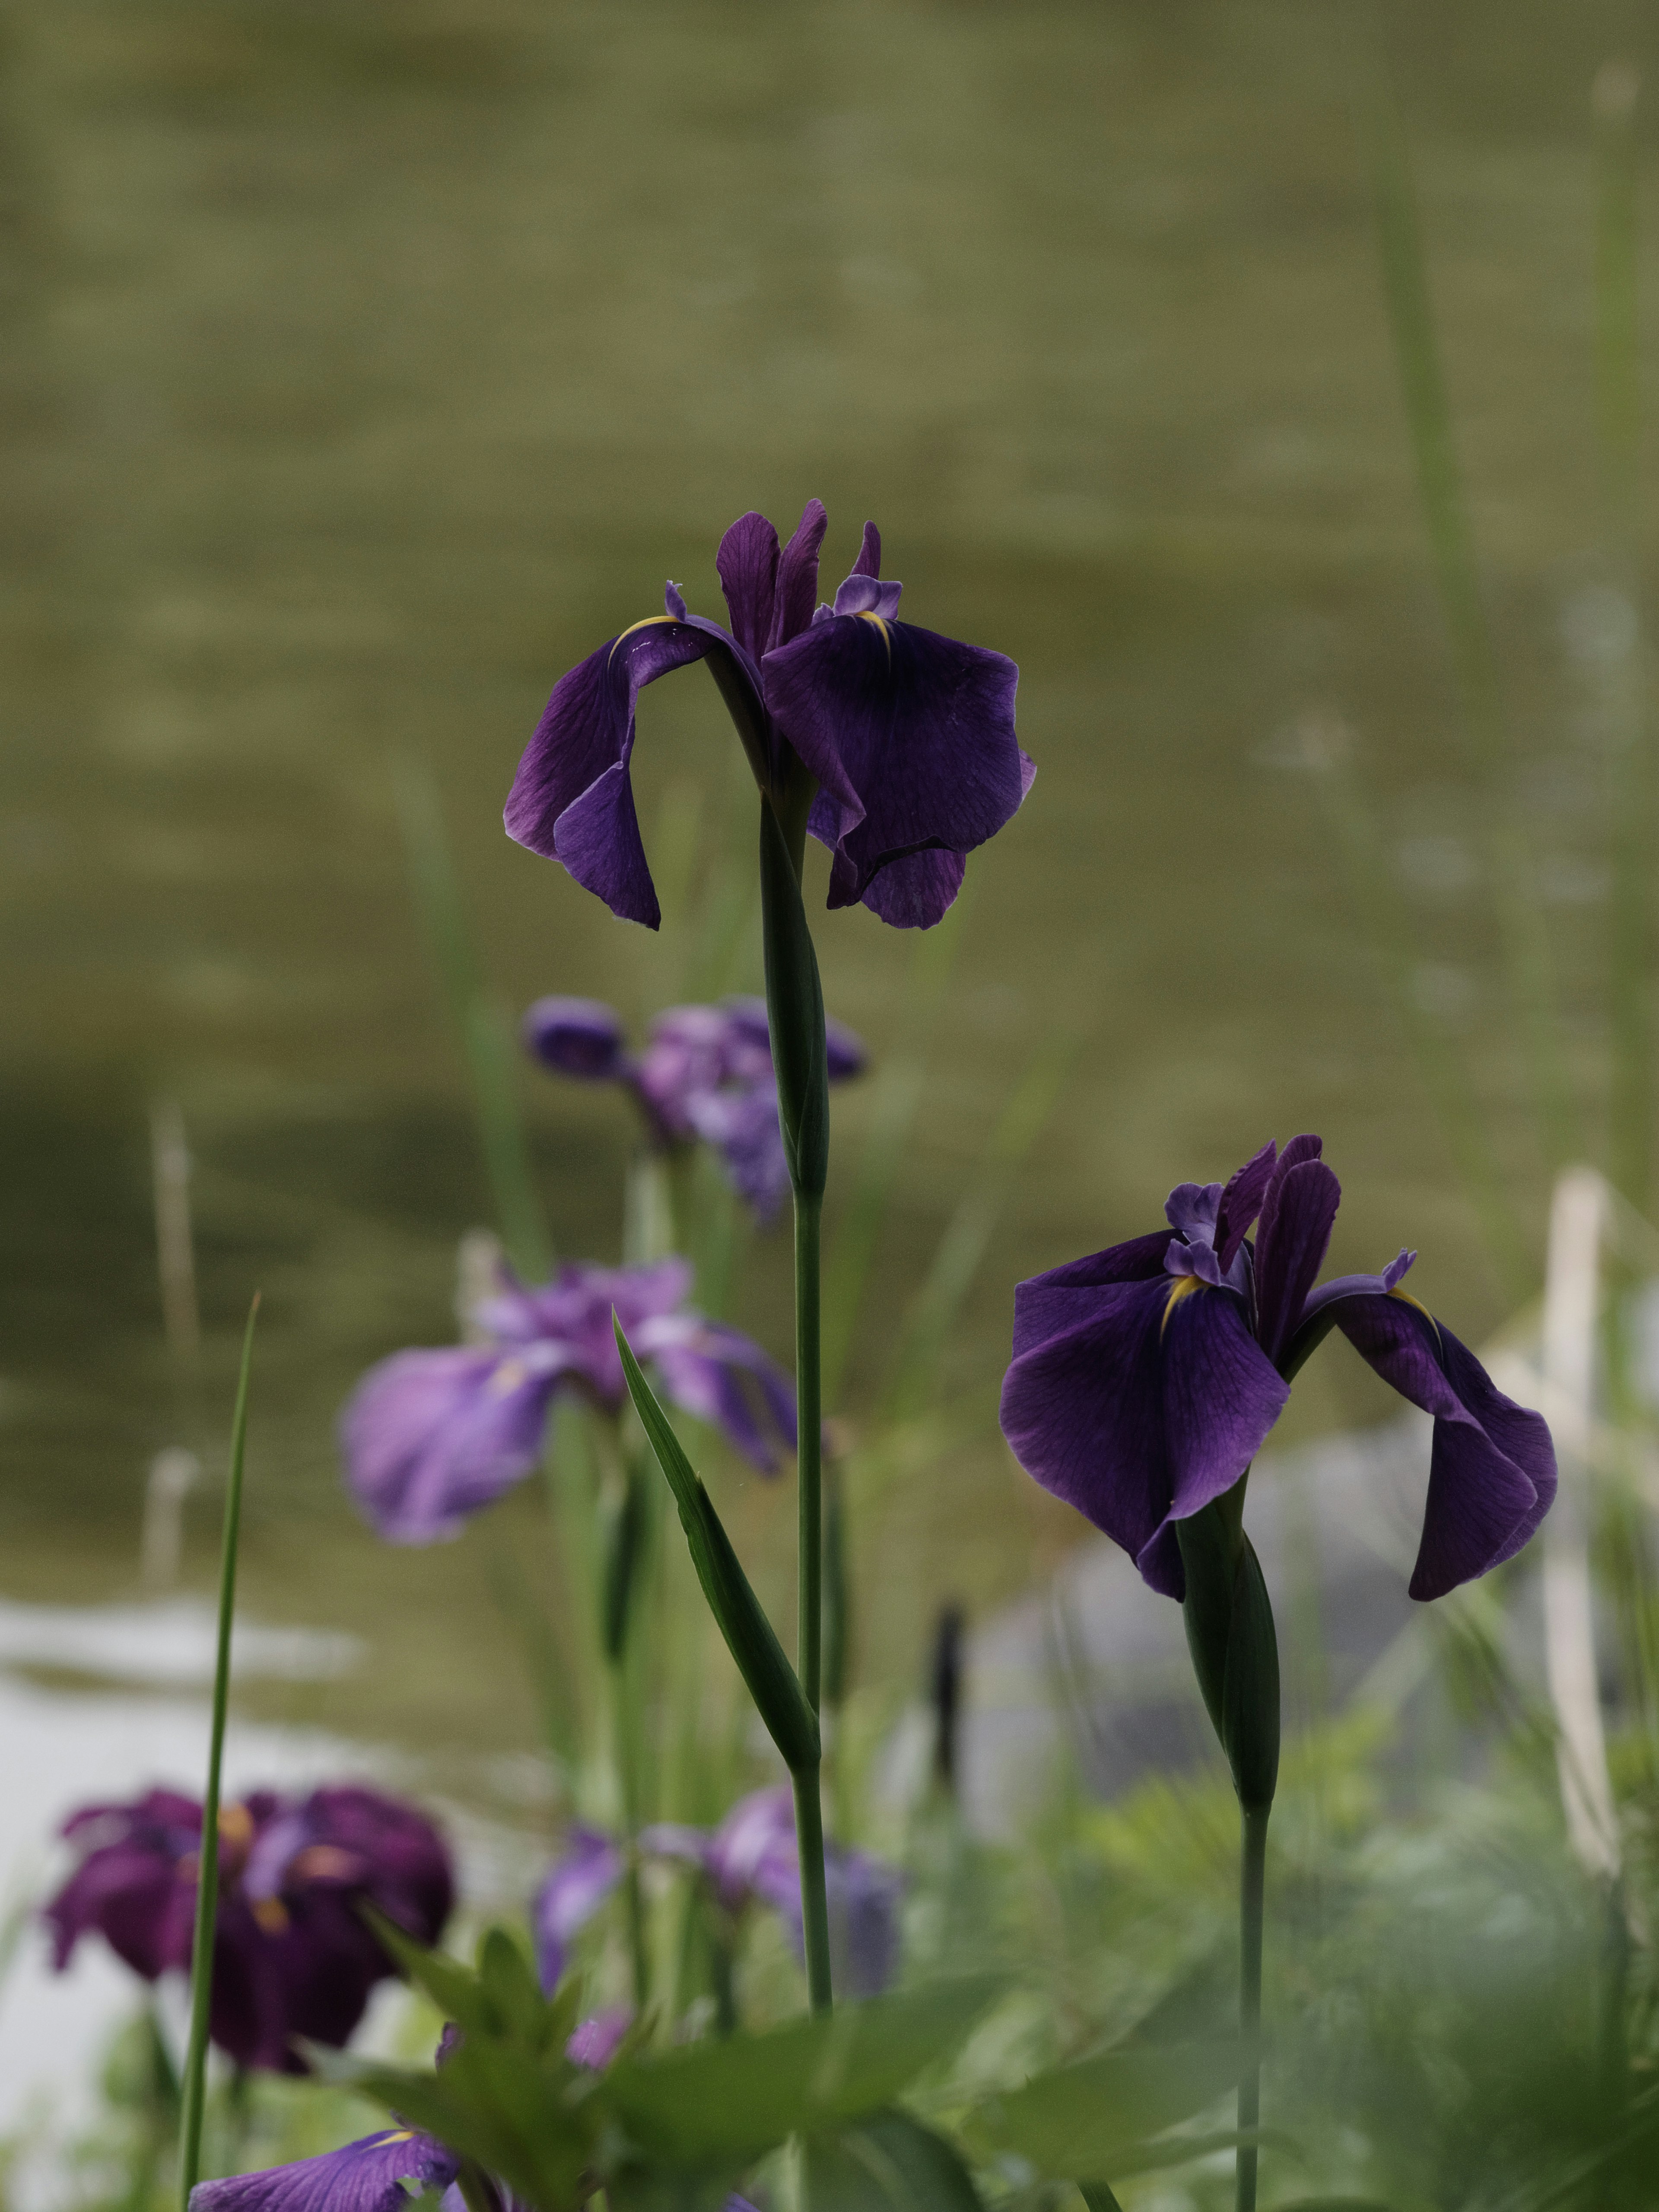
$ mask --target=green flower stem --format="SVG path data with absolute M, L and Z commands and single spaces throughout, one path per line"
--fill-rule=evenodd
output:
M 820 1764 L 797 1769 L 793 1775 L 798 1844 L 800 1863 L 804 1934 L 810 2010 L 814 2014 L 829 2012 L 832 2000 L 829 1924 L 820 1790 Z
M 822 1509 L 822 1416 L 820 1291 L 821 1196 L 798 1192 L 794 1200 L 795 1243 L 796 1366 L 799 1488 L 799 1672 L 805 1697 L 815 1715 L 820 1711 L 822 1684 L 823 1513 Z
M 1248 2045 L 1258 2044 L 1261 2032 L 1266 1850 L 1270 1804 L 1242 1808 L 1240 1875 L 1241 1932 L 1240 2022 L 1242 2038 Z M 1255 2212 L 1258 2150 L 1255 2142 L 1239 2144 L 1237 2154 L 1236 2212 Z M 1260 2122 L 1260 2056 L 1255 2054 L 1238 2088 L 1237 2122 L 1240 2133 L 1254 2133 Z

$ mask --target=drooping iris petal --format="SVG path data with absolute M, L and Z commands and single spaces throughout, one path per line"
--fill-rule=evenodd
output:
M 725 1089 L 696 1095 L 690 1100 L 688 1111 L 697 1136 L 719 1152 L 729 1181 L 762 1222 L 771 1220 L 789 1193 L 788 1173 L 779 1117 L 775 1082 L 770 1080 L 749 1089 Z
M 1018 1357 L 1063 1331 L 1088 1322 L 1097 1310 L 1098 1302 L 1092 1294 L 1110 1285 L 1165 1279 L 1164 1258 L 1171 1240 L 1168 1231 L 1162 1231 L 1123 1243 L 1024 1280 L 1016 1288 L 1012 1349 Z
M 599 648 L 559 680 L 518 768 L 503 815 L 507 835 L 535 853 L 560 861 L 583 886 L 599 895 L 617 916 L 657 928 L 661 916 L 637 823 L 629 775 L 638 694 L 647 684 L 708 653 L 712 640 L 701 627 L 668 615 L 647 619 Z
M 960 852 L 932 850 L 909 854 L 887 863 L 860 894 L 856 864 L 838 854 L 831 870 L 831 905 L 848 905 L 860 899 L 889 927 L 924 928 L 933 927 L 953 905 L 965 876 L 966 857 Z
M 763 693 L 769 710 L 821 787 L 810 825 L 842 865 L 832 872 L 830 904 L 846 905 L 863 897 L 884 867 L 925 852 L 962 856 L 996 833 L 1018 810 L 1026 787 L 1014 730 L 1015 665 L 1003 655 L 867 611 L 817 622 L 763 662 Z M 936 871 L 933 891 L 944 890 L 950 871 Z
M 1288 1391 L 1251 1338 L 1240 1301 L 1229 1290 L 1202 1287 L 1194 1277 L 1099 1280 L 1106 1265 L 1141 1267 L 1161 1239 L 1142 1239 L 1056 1274 L 1096 1272 L 1094 1285 L 1039 1278 L 1016 1291 L 1016 1355 L 1005 1380 L 1001 1405 L 1002 1431 L 1024 1467 L 1045 1487 L 1066 1499 L 1127 1551 L 1152 1587 L 1179 1599 L 1185 1579 L 1171 1522 L 1188 1516 L 1237 1481 L 1281 1410 Z
M 601 1832 L 580 1826 L 570 1830 L 565 1851 L 548 1874 L 532 1906 L 532 1923 L 541 1986 L 550 1995 L 562 1977 L 570 1942 L 620 1882 L 626 1867 L 621 1847 Z
M 390 1541 L 420 1544 L 456 1536 L 470 1516 L 529 1473 L 539 1456 L 550 1395 L 567 1360 L 539 1346 L 524 1353 L 464 1346 L 404 1352 L 380 1363 L 365 1376 L 340 1416 L 340 1442 L 352 1496 L 372 1526 Z
M 777 1473 L 783 1455 L 796 1449 L 796 1409 L 793 1383 L 759 1346 L 737 1329 L 691 1315 L 675 1314 L 650 1319 L 630 1334 L 636 1355 L 654 1364 L 666 1395 L 686 1411 L 722 1431 L 732 1445 L 764 1474 Z
M 78 1866 L 42 1911 L 52 1935 L 54 1968 L 64 1970 L 82 1936 L 96 1930 L 132 1971 L 151 1982 L 168 1969 L 188 1965 L 193 1932 L 195 1888 L 192 1856 L 200 1844 L 201 1802 L 175 1792 L 155 1790 L 130 1804 L 100 1804 L 83 1808 L 64 1825 L 63 1838 L 83 1855 Z
M 1286 1146 L 1273 1170 L 1262 1201 L 1255 1255 L 1257 1334 L 1269 1358 L 1278 1363 L 1297 1325 L 1327 1251 L 1341 1194 L 1336 1176 L 1318 1158 L 1297 1154 L 1297 1146 L 1317 1146 L 1319 1139 L 1297 1138 Z
M 526 1048 L 543 1063 L 567 1077 L 586 1081 L 612 1081 L 623 1078 L 628 1068 L 625 1034 L 618 1014 L 604 1002 L 579 997 L 549 995 L 534 1001 L 523 1016 L 520 1031 Z
M 280 2167 L 199 2183 L 190 2196 L 191 2212 L 403 2212 L 413 2195 L 447 2187 L 459 2174 L 461 2160 L 432 2137 L 398 2127 L 361 2138 L 338 2150 Z
M 1514 1556 L 1534 1534 L 1554 1498 L 1558 1475 L 1553 1443 L 1543 1417 L 1514 1403 L 1497 1389 L 1472 1352 L 1404 1293 L 1352 1293 L 1328 1302 L 1337 1326 L 1383 1379 L 1434 1419 L 1429 1485 L 1420 1547 L 1408 1591 L 1414 1599 L 1431 1601 Z

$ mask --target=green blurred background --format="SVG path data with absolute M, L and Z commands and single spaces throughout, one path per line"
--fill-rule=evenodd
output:
M 720 614 L 713 555 L 720 531 L 758 506 L 787 530 L 811 494 L 831 517 L 825 574 L 842 574 L 867 514 L 912 618 L 1012 653 L 1020 664 L 1020 729 L 1040 767 L 1018 820 L 973 863 L 923 1108 L 883 1236 L 848 1404 L 854 1418 L 1020 1071 L 1058 1036 L 1081 1046 L 1067 1089 L 1000 1217 L 947 1362 L 945 1391 L 994 1393 L 1018 1277 L 1155 1224 L 1175 1181 L 1221 1176 L 1270 1136 L 1321 1130 L 1346 1191 L 1334 1261 L 1370 1267 L 1420 1249 L 1414 1284 L 1478 1342 L 1511 1304 L 1477 1236 L 1304 771 L 1310 727 L 1346 746 L 1399 893 L 1416 923 L 1413 987 L 1426 1020 L 1468 1047 L 1507 1174 L 1540 1241 L 1545 1178 L 1498 977 L 1477 784 L 1462 733 L 1377 267 L 1363 126 L 1390 69 L 1416 169 L 1455 419 L 1504 672 L 1514 750 L 1505 773 L 1534 839 L 1577 1083 L 1594 1111 L 1603 1079 L 1608 599 L 1592 410 L 1592 83 L 1597 66 L 1645 41 L 1632 7 L 1321 4 L 530 5 L 528 0 L 58 0 L 0 7 L 0 1586 L 12 1598 L 97 1601 L 133 1588 L 144 1470 L 161 1445 L 196 1440 L 217 1471 L 240 1320 L 256 1285 L 266 1293 L 251 1454 L 246 1591 L 263 1617 L 344 1626 L 368 1638 L 371 1657 L 339 1683 L 261 1689 L 269 1716 L 386 1739 L 451 1768 L 534 1741 L 503 1561 L 523 1566 L 541 1526 L 528 1492 L 435 1553 L 391 1553 L 360 1528 L 340 1493 L 332 1423 L 371 1359 L 451 1333 L 455 1238 L 489 1211 L 465 1071 L 411 902 L 391 763 L 424 762 L 436 780 L 481 962 L 513 1011 L 550 989 L 610 998 L 638 1021 L 683 989 L 687 932 L 659 941 L 504 840 L 500 810 L 552 681 L 680 581 L 696 611 Z M 858 1530 L 862 1666 L 908 1677 L 939 1597 L 983 1607 L 1025 1584 L 1080 1528 L 1013 1470 L 993 1425 L 898 1486 Z M 696 674 L 647 694 L 637 757 L 642 818 L 658 852 L 695 825 L 693 897 L 753 833 L 730 729 Z M 631 1127 L 624 1104 L 521 1076 L 537 1171 L 561 1249 L 614 1258 Z M 150 1102 L 180 1104 L 192 1155 L 206 1344 L 199 1386 L 182 1393 L 161 1336 L 150 1207 Z M 913 945 L 860 911 L 821 919 L 830 1006 L 867 1038 L 878 1067 L 915 1045 L 906 1010 Z M 1297 1386 L 1290 1432 L 1378 1417 L 1387 1401 L 1334 1354 Z M 787 1237 L 754 1247 L 738 1315 L 783 1354 Z M 872 1086 L 837 1093 L 837 1170 L 843 1191 Z M 190 1506 L 187 1580 L 204 1583 L 216 1492 Z M 775 1492 L 739 1505 L 762 1557 L 792 1509 Z

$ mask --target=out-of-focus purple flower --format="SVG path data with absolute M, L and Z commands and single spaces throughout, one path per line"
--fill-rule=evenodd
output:
M 1279 1154 L 1271 1142 L 1223 1185 L 1180 1185 L 1165 1206 L 1170 1226 L 1024 1282 L 1016 1290 L 1013 1356 L 1001 1394 L 1003 1432 L 1025 1468 L 1127 1550 L 1151 1587 L 1180 1600 L 1186 1583 L 1175 1528 L 1238 1482 L 1288 1399 L 1290 1379 L 1334 1325 L 1394 1389 L 1434 1418 L 1428 1497 L 1411 1595 L 1431 1600 L 1514 1556 L 1536 1530 L 1555 1494 L 1557 1466 L 1547 1424 L 1498 1392 L 1474 1356 L 1399 1285 L 1416 1255 L 1405 1250 L 1379 1274 L 1343 1276 L 1315 1288 L 1341 1194 L 1316 1136 L 1297 1136 Z
M 757 1790 L 739 1801 L 712 1832 L 674 1823 L 648 1826 L 638 1838 L 641 1853 L 690 1865 L 702 1877 L 720 1910 L 734 1919 L 754 1902 L 779 1915 L 804 1958 L 799 1863 L 791 1789 L 783 1786 Z M 896 1964 L 902 1875 L 868 1854 L 831 1844 L 826 1853 L 826 1876 L 836 1984 L 849 1996 L 874 1995 L 890 1983 Z M 575 1829 L 564 1854 L 550 1870 L 532 1909 L 541 1980 L 550 1992 L 563 1974 L 569 1942 L 620 1882 L 626 1866 L 622 1847 L 598 1831 Z
M 765 1474 L 775 1474 L 795 1443 L 794 1391 L 787 1376 L 742 1332 L 683 1310 L 692 1273 L 685 1261 L 672 1258 L 648 1267 L 617 1270 L 567 1265 L 546 1285 L 527 1287 L 501 1262 L 491 1290 L 469 1317 L 483 1344 L 398 1352 L 368 1370 L 341 1414 L 339 1436 L 350 1491 L 375 1530 L 394 1542 L 424 1543 L 457 1535 L 469 1516 L 526 1474 L 540 1457 L 550 1403 L 556 1389 L 574 1389 L 608 1413 L 620 1412 L 626 1389 L 612 1326 L 613 1311 L 641 1360 L 653 1363 L 665 1395 L 684 1409 L 720 1427 L 733 1447 Z
M 297 1801 L 260 1791 L 221 1808 L 220 1876 L 210 2019 L 212 2039 L 241 2064 L 292 2073 L 304 2070 L 292 2039 L 342 2045 L 357 2024 L 374 1984 L 397 1971 L 356 1909 L 365 1899 L 423 1944 L 436 1941 L 453 1905 L 453 1878 L 448 1851 L 431 1824 L 413 1808 L 360 1787 L 328 1787 Z M 58 1969 L 64 1968 L 82 1936 L 94 1929 L 145 1980 L 190 1966 L 202 1806 L 179 1793 L 153 1790 L 131 1803 L 91 1806 L 73 1816 L 63 1830 L 81 1863 L 45 1910 Z
M 752 998 L 732 998 L 719 1005 L 669 1008 L 653 1019 L 644 1050 L 630 1055 L 619 1016 L 599 1001 L 550 996 L 534 1002 L 523 1018 L 522 1034 L 527 1050 L 556 1072 L 581 1080 L 617 1082 L 635 1097 L 653 1145 L 668 1150 L 701 1139 L 720 1153 L 731 1182 L 763 1219 L 774 1214 L 789 1188 L 764 1002 Z M 826 1024 L 829 1075 L 832 1083 L 860 1073 L 866 1060 L 857 1036 L 839 1023 Z
M 634 2021 L 633 2011 L 626 2006 L 611 2007 L 580 2023 L 566 2042 L 565 2055 L 573 2063 L 599 2072 L 608 2065 Z
M 966 854 L 1002 828 L 1022 803 L 1034 772 L 1014 736 L 1015 665 L 1004 656 L 896 620 L 901 585 L 879 580 L 880 535 L 867 523 L 859 558 L 830 605 L 813 609 L 826 511 L 814 499 L 786 547 L 764 516 L 750 512 L 726 532 L 716 560 L 732 628 L 690 615 L 676 586 L 666 586 L 665 614 L 635 623 L 562 678 L 520 762 L 504 814 L 511 837 L 559 862 L 620 916 L 657 927 L 661 918 L 634 809 L 630 770 L 639 691 L 672 669 L 707 658 L 762 789 L 780 799 L 803 768 L 818 787 L 809 827 L 834 852 L 830 905 L 862 900 L 890 923 L 927 927 L 940 919 L 960 888 Z

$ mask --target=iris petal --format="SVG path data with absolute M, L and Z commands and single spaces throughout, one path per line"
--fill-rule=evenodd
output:
M 1340 1198 L 1340 1187 L 1334 1173 L 1317 1158 L 1292 1158 L 1296 1146 L 1319 1140 L 1297 1139 L 1282 1153 L 1263 1200 L 1255 1250 L 1257 1333 L 1265 1352 L 1276 1364 L 1304 1314 L 1305 1304 L 1326 1254 Z
M 539 1455 L 549 1397 L 558 1371 L 550 1362 L 534 1363 L 489 1348 L 447 1347 L 398 1352 L 368 1371 L 341 1414 L 340 1439 L 352 1496 L 377 1533 L 393 1541 L 420 1544 L 455 1536 L 470 1516 L 530 1472 Z
M 401 2128 L 379 2131 L 333 2152 L 281 2167 L 204 2182 L 191 2193 L 191 2212 L 402 2212 L 411 2200 L 404 2182 L 415 2183 L 419 2192 L 447 2186 L 459 2172 L 460 2159 L 429 2136 Z

